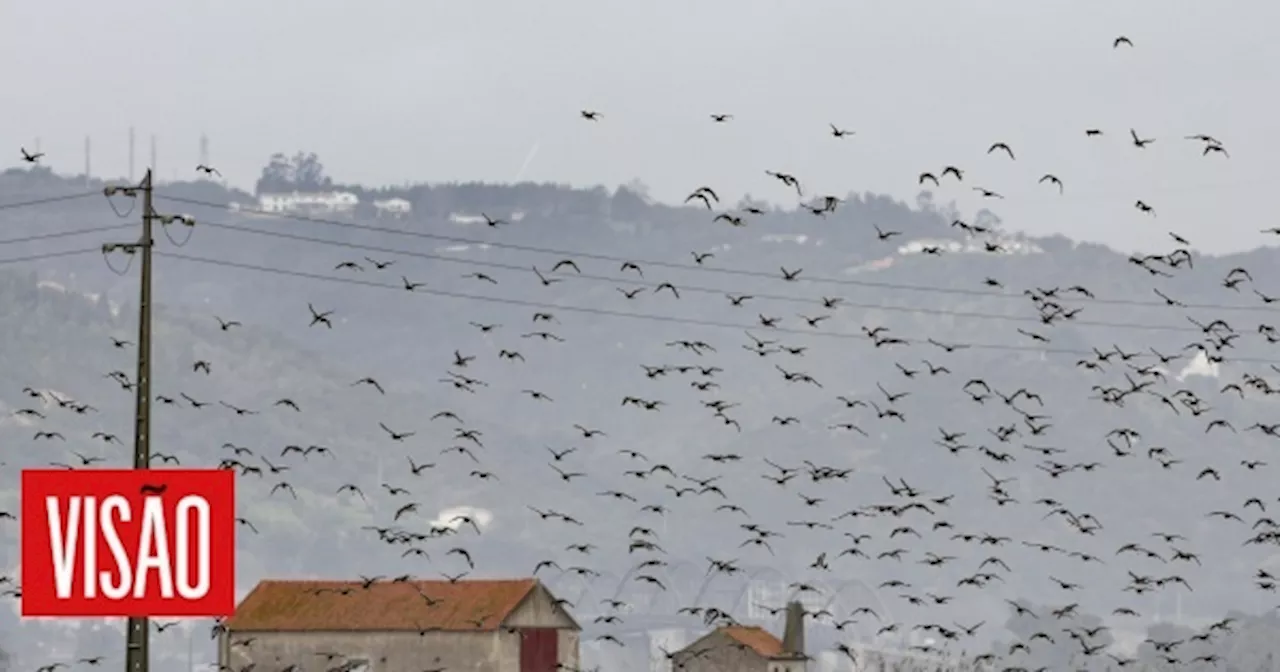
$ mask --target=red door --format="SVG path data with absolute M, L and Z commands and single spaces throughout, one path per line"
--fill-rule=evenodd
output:
M 521 629 L 520 672 L 557 672 L 558 654 L 558 633 L 557 629 L 541 628 Z

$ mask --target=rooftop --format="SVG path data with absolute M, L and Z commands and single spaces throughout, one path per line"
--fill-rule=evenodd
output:
M 771 658 L 782 654 L 782 641 L 771 633 L 758 626 L 726 626 L 718 629 L 724 635 L 750 649 L 762 657 Z
M 539 584 L 537 579 L 522 579 L 450 581 L 436 580 L 400 581 L 381 581 L 366 585 L 364 581 L 267 580 L 260 582 L 240 603 L 226 625 L 229 631 L 415 631 L 436 630 L 459 631 L 490 631 L 498 629 L 508 617 Z

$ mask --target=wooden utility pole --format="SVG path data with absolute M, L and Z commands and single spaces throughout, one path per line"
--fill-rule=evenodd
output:
M 119 251 L 141 258 L 140 279 L 138 338 L 136 343 L 137 357 L 133 469 L 148 469 L 150 462 L 151 338 L 152 304 L 152 259 L 154 210 L 153 206 L 152 171 L 148 169 L 140 185 L 133 187 L 108 187 L 103 191 L 107 197 L 120 194 L 142 199 L 142 236 L 134 243 L 111 243 L 103 246 L 104 253 Z M 147 672 L 149 665 L 149 620 L 142 617 L 130 617 L 127 623 L 126 672 Z
M 104 194 L 108 197 L 119 195 L 142 199 L 142 231 L 139 240 L 131 243 L 108 243 L 103 246 L 103 254 L 115 251 L 137 256 L 141 258 L 137 352 L 137 367 L 135 385 L 135 424 L 133 469 L 149 469 L 151 456 L 150 440 L 151 436 L 151 375 L 152 289 L 153 225 L 157 222 L 164 225 L 180 222 L 187 226 L 194 226 L 194 220 L 184 215 L 162 215 L 155 212 L 153 205 L 153 171 L 148 169 L 141 183 L 136 186 L 123 187 L 115 186 L 104 188 Z M 145 617 L 130 617 L 127 624 L 126 664 L 125 672 L 149 672 L 149 619 Z
M 148 168 L 142 182 L 142 231 L 137 250 L 141 258 L 139 304 L 135 414 L 134 451 L 133 468 L 138 469 L 148 468 L 150 464 L 150 437 L 152 289 L 153 207 L 153 172 Z M 149 621 L 145 618 L 129 618 L 127 628 L 126 672 L 147 672 L 149 665 Z

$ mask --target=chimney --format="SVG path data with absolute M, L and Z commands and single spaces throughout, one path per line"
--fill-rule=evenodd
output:
M 793 601 L 787 604 L 782 642 L 782 653 L 787 656 L 800 657 L 805 656 L 804 613 L 804 607 L 799 601 Z

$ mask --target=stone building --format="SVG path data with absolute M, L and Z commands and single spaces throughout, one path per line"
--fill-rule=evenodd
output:
M 804 608 L 799 602 L 787 604 L 783 635 L 781 639 L 761 627 L 736 625 L 717 628 L 671 656 L 671 668 L 680 672 L 806 672 L 809 657 L 805 654 L 804 631 Z
M 219 638 L 218 661 L 220 670 L 278 670 L 291 668 L 291 672 L 420 672 L 433 669 L 472 670 L 479 672 L 552 672 L 579 667 L 579 625 L 537 579 L 456 581 L 262 581 L 240 603 Z

